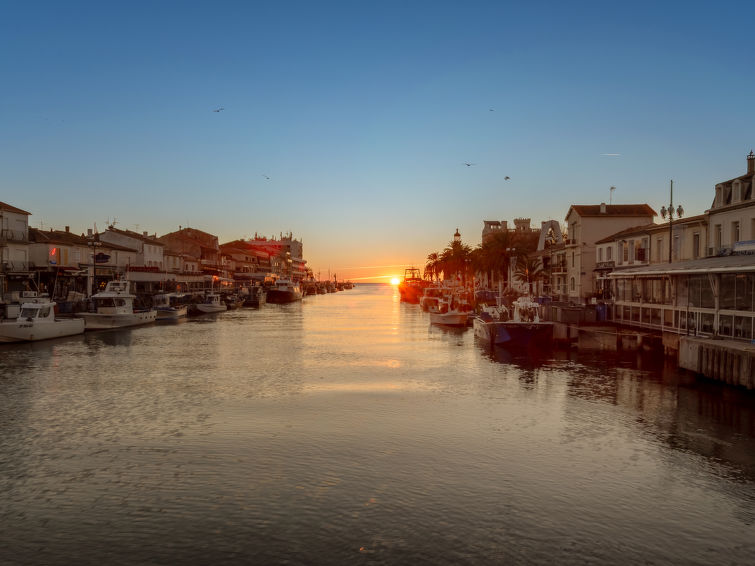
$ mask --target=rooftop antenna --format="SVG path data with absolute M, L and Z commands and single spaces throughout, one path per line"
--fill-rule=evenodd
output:
M 612 204 L 612 197 L 613 193 L 616 189 L 616 187 L 615 186 L 611 186 L 609 190 L 610 195 L 609 196 L 609 204 Z

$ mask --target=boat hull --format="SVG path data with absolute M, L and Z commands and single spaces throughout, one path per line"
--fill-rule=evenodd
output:
M 139 312 L 107 314 L 101 313 L 77 313 L 76 316 L 84 319 L 86 326 L 86 330 L 108 329 L 126 327 L 147 324 L 155 321 L 157 316 L 157 311 L 153 310 Z
M 183 306 L 179 307 L 158 307 L 157 312 L 157 320 L 175 320 L 187 316 L 188 308 L 187 306 Z
M 0 343 L 23 342 L 43 340 L 82 334 L 85 329 L 85 322 L 81 319 L 72 318 L 70 319 L 59 319 L 52 322 L 39 323 L 23 321 L 17 321 L 0 323 Z
M 551 347 L 553 343 L 553 324 L 549 322 L 530 322 L 532 323 L 486 321 L 477 316 L 473 323 L 475 336 L 481 340 L 491 345 L 513 348 L 528 348 L 532 347 L 543 348 Z
M 287 290 L 273 289 L 267 290 L 266 303 L 280 304 L 291 303 L 302 299 L 302 295 L 301 292 Z
M 196 304 L 196 308 L 199 314 L 209 314 L 223 312 L 228 310 L 225 304 L 221 305 L 211 304 Z
M 450 312 L 446 313 L 430 313 L 430 320 L 432 324 L 463 327 L 467 326 L 468 316 L 467 312 Z

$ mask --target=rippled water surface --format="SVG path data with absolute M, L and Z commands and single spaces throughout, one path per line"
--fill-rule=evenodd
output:
M 0 561 L 4 564 L 608 564 L 753 564 L 755 560 L 755 395 L 697 380 L 654 361 L 559 352 L 534 360 L 482 349 L 471 332 L 432 327 L 417 306 L 401 304 L 392 287 L 364 285 L 341 293 L 306 298 L 301 304 L 280 305 L 128 330 L 95 332 L 40 344 L 0 346 Z

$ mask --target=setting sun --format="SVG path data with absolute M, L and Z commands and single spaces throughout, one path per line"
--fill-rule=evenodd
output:
M 399 278 L 394 276 L 395 277 L 392 277 L 390 281 L 391 285 L 398 285 L 400 282 Z

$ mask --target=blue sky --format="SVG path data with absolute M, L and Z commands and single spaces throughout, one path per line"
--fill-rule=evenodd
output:
M 751 4 L 556 2 L 284 2 L 3 3 L 0 105 L 0 199 L 31 212 L 30 225 L 81 230 L 116 218 L 118 227 L 161 234 L 189 225 L 218 235 L 221 241 L 290 231 L 304 242 L 306 259 L 316 271 L 354 278 L 403 273 L 402 264 L 422 265 L 428 253 L 442 250 L 458 226 L 466 243 L 478 245 L 483 219 L 563 219 L 570 205 L 606 202 L 614 185 L 613 203 L 647 202 L 657 210 L 668 201 L 669 180 L 673 178 L 675 198 L 690 215 L 702 213 L 712 202 L 714 183 L 745 173 L 745 156 L 755 144 L 751 24 L 755 20 Z

